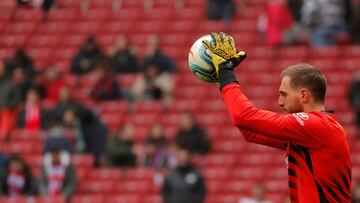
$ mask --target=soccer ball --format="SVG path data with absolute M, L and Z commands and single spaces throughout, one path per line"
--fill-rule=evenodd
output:
M 195 41 L 191 48 L 189 52 L 188 59 L 189 68 L 196 77 L 202 81 L 210 83 L 213 83 L 218 82 L 218 76 L 216 72 L 215 66 L 213 65 L 210 52 L 202 43 L 203 40 L 207 40 L 211 42 L 212 43 L 214 43 L 214 41 L 210 35 L 207 35 L 202 37 Z

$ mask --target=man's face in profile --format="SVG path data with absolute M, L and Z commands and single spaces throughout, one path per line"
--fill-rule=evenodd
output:
M 291 84 L 291 78 L 287 76 L 286 76 L 282 78 L 281 84 L 279 90 L 279 95 L 278 104 L 282 109 L 285 114 L 292 113 L 302 112 L 303 108 L 300 101 L 300 93 L 299 88 L 294 88 Z

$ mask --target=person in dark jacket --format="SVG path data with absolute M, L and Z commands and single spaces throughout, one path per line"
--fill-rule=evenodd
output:
M 196 122 L 194 117 L 192 113 L 188 112 L 184 112 L 179 116 L 181 116 L 180 123 L 181 126 L 175 137 L 175 144 L 179 147 L 187 150 L 192 153 L 199 154 L 205 154 L 209 152 L 211 147 L 211 144 L 210 139 L 208 135 L 204 129 L 198 124 Z
M 153 65 L 154 66 L 158 67 L 161 73 L 164 72 L 169 72 L 171 73 L 176 71 L 176 66 L 173 60 L 168 56 L 161 51 L 160 46 L 161 41 L 159 36 L 154 34 L 155 35 L 150 35 L 147 42 L 147 50 L 146 55 L 145 55 L 143 60 L 142 71 L 145 72 L 145 71 L 148 67 Z
M 206 194 L 206 188 L 204 179 L 201 175 L 199 171 L 194 167 L 191 161 L 191 156 L 189 152 L 180 148 L 177 153 L 178 153 L 179 165 L 174 169 L 170 171 L 168 175 L 165 179 L 162 190 L 162 195 L 164 203 L 201 203 L 204 201 Z
M 5 170 L 6 171 L 1 171 L 0 180 L 0 195 L 3 195 L 13 197 L 27 195 L 31 196 L 37 194 L 37 186 L 34 178 L 29 167 L 27 165 L 18 155 L 13 155 L 9 160 L 8 165 Z
M 350 88 L 348 94 L 348 98 L 350 105 L 352 108 L 356 116 L 355 124 L 357 128 L 356 137 L 358 139 L 360 139 L 360 72 L 359 72 L 357 73 L 356 73 L 351 83 Z
M 112 73 L 111 67 L 107 61 L 103 61 L 98 65 L 96 70 L 95 72 L 97 77 L 97 81 L 94 86 L 91 93 L 91 97 L 95 100 L 99 101 L 120 99 L 121 97 L 120 90 L 119 86 Z
M 145 144 L 145 154 L 146 152 L 145 159 L 145 165 L 150 166 L 157 168 L 161 168 L 166 166 L 167 164 L 167 141 L 163 125 L 160 123 L 154 123 L 150 128 L 149 133 L 146 139 Z
M 112 166 L 123 167 L 131 167 L 135 166 L 136 162 L 136 158 L 134 142 L 134 128 L 132 124 L 130 123 L 126 123 L 120 130 L 116 135 L 110 136 L 109 136 L 107 144 L 107 157 L 108 165 Z
M 13 75 L 11 74 L 15 71 L 13 70 L 19 69 L 23 70 L 24 73 L 27 78 L 27 80 L 29 80 L 34 76 L 35 72 L 33 65 L 32 59 L 28 56 L 25 50 L 26 49 L 20 48 L 18 49 L 17 49 L 13 57 L 6 62 L 6 66 L 8 73 L 8 75 Z
M 81 49 L 79 50 L 78 54 L 74 57 L 72 61 L 71 68 L 72 73 L 79 75 L 83 75 L 90 72 L 94 70 L 97 64 L 102 61 L 105 57 L 105 56 L 100 49 L 97 44 L 94 38 L 92 37 L 88 37 L 85 42 Z
M 110 62 L 112 70 L 116 73 L 132 73 L 137 72 L 139 71 L 137 63 L 137 57 L 133 50 L 131 48 L 126 37 L 124 36 L 119 36 L 117 39 L 116 44 L 111 51 L 111 57 Z

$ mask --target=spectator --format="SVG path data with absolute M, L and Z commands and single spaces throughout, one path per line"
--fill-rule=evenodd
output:
M 72 73 L 79 75 L 83 75 L 92 71 L 93 71 L 98 63 L 104 60 L 105 56 L 100 49 L 97 44 L 94 38 L 92 37 L 88 37 L 83 45 L 75 57 L 73 58 L 71 68 Z
M 154 123 L 150 128 L 150 130 L 146 140 L 145 147 L 146 155 L 145 159 L 146 163 L 145 165 L 150 166 L 157 168 L 161 168 L 166 166 L 167 164 L 167 142 L 163 126 L 159 123 Z
M 137 59 L 137 57 L 133 50 L 129 44 L 128 39 L 124 36 L 123 35 L 118 37 L 115 45 L 110 52 L 111 56 L 111 66 L 112 70 L 116 73 L 131 73 L 138 72 Z
M 67 198 L 71 197 L 75 192 L 76 188 L 77 178 L 75 168 L 71 161 L 70 153 L 63 151 L 56 148 L 52 148 L 50 152 L 46 153 L 44 156 L 43 164 L 41 170 L 39 185 L 40 194 L 46 196 L 57 196 L 61 195 Z
M 74 101 L 71 97 L 69 88 L 65 86 L 66 87 L 61 88 L 59 94 L 59 102 L 54 109 L 53 114 L 56 120 L 56 121 L 63 122 L 63 119 L 70 121 L 66 123 L 71 127 L 77 127 L 77 133 L 81 128 L 81 133 L 83 138 L 85 142 L 85 152 L 92 153 L 95 157 L 95 166 L 101 165 L 103 161 L 103 156 L 105 152 L 107 130 L 104 125 L 92 111 L 86 108 L 82 105 Z M 70 108 L 75 114 L 75 120 L 73 120 L 71 115 L 65 116 L 65 112 Z
M 81 153 L 85 152 L 86 146 L 86 145 L 82 129 L 80 120 L 76 115 L 75 111 L 72 109 L 70 108 L 64 111 L 62 123 L 65 130 L 70 131 L 76 136 L 74 136 L 75 140 L 75 145 L 74 150 L 75 148 L 76 152 Z
M 360 45 L 360 1 L 355 1 L 354 5 L 353 6 L 354 10 L 353 11 L 353 16 L 351 24 L 351 31 L 352 39 L 353 43 Z
M 15 119 L 15 115 L 14 108 L 16 105 L 20 100 L 20 93 L 16 87 L 12 84 L 11 80 L 6 74 L 6 70 L 4 65 L 2 61 L 0 59 L 0 134 L 1 136 L 8 135 L 13 127 L 14 127 Z
M 97 81 L 95 84 L 91 93 L 91 97 L 95 100 L 99 101 L 104 100 L 114 100 L 119 99 L 121 98 L 119 86 L 112 73 L 111 68 L 106 60 L 98 65 L 96 71 Z
M 360 72 L 357 72 L 351 83 L 348 95 L 349 103 L 356 115 L 356 118 L 355 123 L 357 128 L 356 137 L 358 139 L 360 139 Z
M 179 147 L 189 151 L 189 152 L 199 154 L 205 154 L 209 152 L 211 147 L 210 139 L 208 135 L 205 131 L 200 125 L 196 123 L 194 116 L 189 112 L 183 112 L 180 116 L 180 128 L 176 135 L 175 140 L 176 145 Z
M 347 31 L 346 18 L 346 5 L 343 0 L 327 0 L 321 1 L 321 3 L 317 0 L 308 0 L 305 1 L 302 9 L 301 20 L 304 25 L 310 30 L 311 34 L 311 44 L 314 46 L 323 46 L 334 45 L 337 37 L 338 39 L 340 36 L 344 36 Z
M 223 20 L 226 24 L 226 30 L 230 29 L 229 28 L 229 24 L 236 11 L 236 7 L 235 3 L 231 0 L 208 0 L 207 7 L 207 13 L 208 19 L 213 20 Z
M 352 203 L 360 203 L 360 182 L 358 182 L 354 184 L 352 195 Z
M 9 196 L 12 197 L 28 195 L 26 196 L 32 196 L 37 194 L 37 188 L 35 180 L 32 174 L 30 169 L 24 161 L 17 155 L 12 155 L 14 156 L 10 157 L 8 165 L 4 171 L 1 171 L 0 180 L 0 191 L 1 195 Z
M 19 94 L 19 101 L 21 102 L 25 101 L 26 95 L 26 93 L 28 89 L 31 85 L 31 81 L 27 79 L 27 77 L 22 69 L 15 69 L 12 75 L 11 81 L 12 79 L 12 83 L 15 87 Z
M 75 111 L 76 116 L 82 118 L 88 116 L 88 114 L 90 114 L 89 110 L 87 109 L 82 105 L 74 100 L 71 95 L 70 88 L 67 86 L 62 86 L 59 91 L 59 97 L 58 95 L 59 100 L 53 111 L 53 115 L 56 121 L 61 122 L 63 121 L 63 116 L 66 110 L 71 109 Z
M 263 185 L 259 183 L 260 184 L 255 184 L 252 188 L 252 197 L 244 198 L 240 199 L 239 203 L 271 203 L 271 201 L 265 200 L 265 194 L 264 187 Z
M 64 81 L 60 78 L 58 70 L 53 66 L 51 66 L 47 68 L 45 72 L 45 79 L 43 84 L 45 92 L 45 97 L 54 103 L 57 103 L 58 101 L 59 92 L 62 86 L 64 86 Z
M 131 167 L 135 166 L 136 162 L 136 156 L 134 142 L 134 128 L 132 124 L 128 123 L 126 123 L 117 134 L 113 136 L 109 136 L 107 144 L 107 158 L 109 166 L 127 167 Z
M 37 89 L 35 88 L 30 88 L 27 92 L 24 108 L 20 113 L 18 125 L 19 128 L 23 128 L 25 129 L 34 131 L 47 128 L 48 126 L 51 122 L 48 112 L 42 107 L 40 99 L 40 96 Z
M 162 100 L 164 104 L 165 108 L 169 106 L 171 102 L 174 85 L 169 74 L 160 71 L 156 65 L 149 65 L 145 72 L 136 79 L 132 87 L 132 95 L 135 100 L 143 99 Z
M 162 195 L 164 203 L 201 203 L 204 201 L 206 193 L 206 188 L 205 184 L 204 179 L 196 168 L 193 166 L 190 153 L 183 149 L 179 149 L 178 152 L 179 165 L 174 169 L 170 171 L 168 175 L 165 179 L 162 190 Z
M 171 59 L 161 51 L 160 46 L 160 37 L 157 35 L 150 35 L 147 42 L 147 52 L 145 56 L 144 57 L 143 64 L 142 68 L 145 73 L 146 69 L 152 66 L 154 66 L 158 67 L 158 68 L 161 73 L 164 72 L 175 72 L 176 68 L 173 60 Z
M 11 76 L 16 69 L 22 69 L 25 74 L 27 80 L 30 80 L 35 73 L 33 66 L 32 59 L 28 56 L 23 48 L 18 48 L 20 49 L 17 49 L 13 57 L 7 61 L 6 66 L 9 76 L 10 74 Z
M 293 22 L 291 14 L 285 2 L 285 0 L 280 0 L 272 1 L 274 0 L 269 0 L 267 4 L 266 11 L 266 16 L 262 16 L 261 15 L 260 20 L 264 21 L 264 27 L 260 27 L 260 31 L 266 33 L 266 40 L 268 45 L 274 46 L 278 46 L 283 44 L 284 37 L 284 33 L 288 30 L 289 30 Z

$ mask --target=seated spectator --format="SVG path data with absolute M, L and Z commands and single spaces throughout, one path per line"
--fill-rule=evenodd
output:
M 134 128 L 132 124 L 128 123 L 126 123 L 117 133 L 116 135 L 110 136 L 108 137 L 107 148 L 107 159 L 109 166 L 124 167 L 131 167 L 135 166 L 136 162 L 136 156 L 134 142 Z
M 44 151 L 45 153 L 51 151 L 51 149 L 56 148 L 62 151 L 66 151 L 70 153 L 74 152 L 74 148 L 70 142 L 65 136 L 64 130 L 61 125 L 60 125 L 56 123 L 49 129 L 48 135 L 44 141 Z
M 62 122 L 64 113 L 68 109 L 72 109 L 74 110 L 77 117 L 84 117 L 88 116 L 90 110 L 86 109 L 83 105 L 77 102 L 73 99 L 70 90 L 71 89 L 67 86 L 62 86 L 59 91 L 58 102 L 53 111 L 53 115 L 56 121 L 61 122 Z
M 46 196 L 57 196 L 61 195 L 67 198 L 71 197 L 75 193 L 77 180 L 76 171 L 74 166 L 71 161 L 71 157 L 68 152 L 62 151 L 54 147 L 51 151 L 45 154 L 42 167 L 39 182 L 39 190 L 41 195 Z
M 208 0 L 207 3 L 207 13 L 208 19 L 213 20 L 223 20 L 226 22 L 230 21 L 231 19 L 235 13 L 235 9 L 236 7 L 235 3 L 231 0 Z
M 13 197 L 24 196 L 32 196 L 37 194 L 37 188 L 35 180 L 28 165 L 17 155 L 10 156 L 10 158 L 7 166 L 5 170 L 1 171 L 0 178 L 0 191 L 1 195 Z
M 356 136 L 357 139 L 360 139 L 360 72 L 356 73 L 351 83 L 348 95 L 349 102 L 356 116 L 355 124 L 357 129 Z
M 62 86 L 64 86 L 64 82 L 60 77 L 58 70 L 52 66 L 51 66 L 47 68 L 45 72 L 45 77 L 43 85 L 44 86 L 45 94 L 45 98 L 50 100 L 52 102 L 57 103 L 58 101 L 59 92 Z
M 191 159 L 191 154 L 185 150 L 179 148 L 178 153 L 179 165 L 174 169 L 170 171 L 165 179 L 162 189 L 162 195 L 164 203 L 203 203 L 206 195 L 206 187 L 204 179 L 199 172 L 194 166 Z
M 352 40 L 354 44 L 360 45 L 360 1 L 355 1 L 354 5 L 353 6 L 353 15 L 351 25 L 351 30 Z
M 100 49 L 97 44 L 94 38 L 92 37 L 88 37 L 83 45 L 77 54 L 73 59 L 72 61 L 71 68 L 72 73 L 79 75 L 83 75 L 92 71 L 93 71 L 98 63 L 104 60 L 105 56 Z
M 160 48 L 160 37 L 157 35 L 150 35 L 147 42 L 147 46 L 146 55 L 144 56 L 142 70 L 144 72 L 146 72 L 146 69 L 152 66 L 154 66 L 158 67 L 158 68 L 161 73 L 164 72 L 174 72 L 176 71 L 176 67 L 174 61 L 162 52 Z
M 252 197 L 242 198 L 240 199 L 239 203 L 272 203 L 272 202 L 265 199 L 265 195 L 264 186 L 261 184 L 255 184 L 252 188 Z
M 83 133 L 80 120 L 76 115 L 75 111 L 72 109 L 70 108 L 66 110 L 65 111 L 63 115 L 62 125 L 65 130 L 70 131 L 76 135 L 74 136 L 75 142 L 75 146 L 74 148 L 76 152 L 81 153 L 85 152 L 86 146 L 86 144 Z
M 156 65 L 151 65 L 145 70 L 144 74 L 140 75 L 135 81 L 133 85 L 131 90 L 134 101 L 141 99 L 145 100 L 149 99 L 154 100 L 162 100 L 165 107 L 169 106 L 171 102 L 174 85 L 169 74 L 160 71 Z
M 14 126 L 15 122 L 15 114 L 14 107 L 16 107 L 17 103 L 20 102 L 20 92 L 13 84 L 10 78 L 6 74 L 6 70 L 4 65 L 2 61 L 0 59 L 0 137 L 3 137 L 8 135 Z
M 113 75 L 110 67 L 107 61 L 104 61 L 97 65 L 97 69 L 95 71 L 97 78 L 97 80 L 93 88 L 91 93 L 91 97 L 95 100 L 99 101 L 120 99 L 121 97 L 120 89 L 118 84 Z
M 145 143 L 145 150 L 146 154 L 145 161 L 146 161 L 145 165 L 147 166 L 151 166 L 157 168 L 161 168 L 166 166 L 167 164 L 167 142 L 163 126 L 159 123 L 154 123 L 150 128 L 150 130 Z
M 26 78 L 27 76 L 27 80 L 30 80 L 35 73 L 35 71 L 33 65 L 32 59 L 28 56 L 26 52 L 23 48 L 18 48 L 20 49 L 17 49 L 13 57 L 6 62 L 6 66 L 8 73 L 8 75 L 12 75 L 13 73 L 16 69 L 20 69 L 24 71 Z
M 110 52 L 111 58 L 110 62 L 112 70 L 116 73 L 131 73 L 138 72 L 137 59 L 137 57 L 133 50 L 129 44 L 128 39 L 123 35 L 118 37 L 115 45 Z
M 101 164 L 105 150 L 107 132 L 107 128 L 91 110 L 87 108 L 73 100 L 70 94 L 70 88 L 66 87 L 61 88 L 59 94 L 59 102 L 54 109 L 53 113 L 55 120 L 64 123 L 63 121 L 66 120 L 68 125 L 75 127 L 77 124 L 77 130 L 81 129 L 81 133 L 83 138 L 85 142 L 85 152 L 92 153 L 95 158 L 95 165 L 97 166 Z M 69 113 L 69 115 L 64 115 L 70 108 L 75 114 L 75 122 L 71 115 L 73 113 Z
M 40 96 L 37 89 L 35 88 L 30 88 L 27 92 L 26 100 L 25 102 L 24 109 L 20 112 L 18 124 L 18 127 L 33 131 L 41 130 L 42 129 L 46 129 L 51 122 L 48 112 L 42 107 L 40 99 Z
M 304 25 L 310 30 L 311 34 L 311 44 L 314 46 L 327 46 L 336 44 L 336 39 L 342 36 L 346 35 L 347 31 L 346 16 L 346 5 L 344 0 L 327 0 L 321 1 L 321 3 L 316 0 L 309 0 L 305 1 L 302 9 L 301 20 Z
M 195 120 L 194 115 L 189 112 L 183 112 L 180 116 L 180 128 L 177 133 L 175 139 L 175 144 L 179 147 L 188 151 L 192 153 L 199 154 L 205 154 L 209 152 L 211 147 L 211 144 L 210 139 L 208 135 L 204 129 L 198 124 L 197 124 Z
M 352 203 L 359 203 L 360 201 L 360 182 L 356 182 L 353 187 L 352 192 Z

